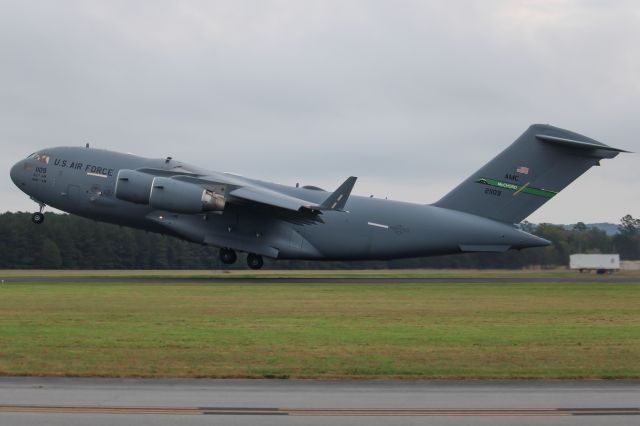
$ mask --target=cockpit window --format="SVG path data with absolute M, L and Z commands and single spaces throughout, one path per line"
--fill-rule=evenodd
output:
M 36 153 L 34 157 L 36 160 L 42 162 L 40 163 L 48 164 L 51 157 L 46 154 L 42 153 Z

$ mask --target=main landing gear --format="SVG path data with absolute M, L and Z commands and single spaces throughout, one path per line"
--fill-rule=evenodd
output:
M 219 252 L 220 260 L 225 264 L 229 265 L 235 263 L 237 259 L 237 254 L 233 249 L 227 248 L 222 248 Z M 255 270 L 263 268 L 264 262 L 262 256 L 254 253 L 249 253 L 247 256 L 247 264 L 250 268 Z
M 37 212 L 33 213 L 31 218 L 33 223 L 38 224 L 40 224 L 44 222 L 45 218 L 43 211 L 46 206 L 44 203 L 39 203 L 39 212 Z
M 223 248 L 219 250 L 220 260 L 225 264 L 230 264 L 228 265 L 235 263 L 237 259 L 237 255 L 235 251 L 231 249 L 227 248 Z
M 250 268 L 256 270 L 260 269 L 263 267 L 264 263 L 262 256 L 253 253 L 249 253 L 247 256 L 247 263 L 249 267 Z

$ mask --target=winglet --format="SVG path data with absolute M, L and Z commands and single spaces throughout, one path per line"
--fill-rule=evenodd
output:
M 325 200 L 320 206 L 320 210 L 333 210 L 342 211 L 355 184 L 357 177 L 351 176 L 342 183 L 332 194 L 328 196 Z

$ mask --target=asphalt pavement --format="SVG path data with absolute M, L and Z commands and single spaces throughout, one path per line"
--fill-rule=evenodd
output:
M 397 381 L 391 380 L 369 381 L 261 380 L 53 378 L 52 378 L 0 377 L 0 425 L 174 425 L 248 424 L 274 425 L 521 425 L 640 425 L 640 381 Z

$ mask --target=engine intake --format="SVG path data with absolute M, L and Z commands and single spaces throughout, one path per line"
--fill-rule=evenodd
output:
M 150 196 L 151 188 L 154 176 L 133 170 L 125 169 L 121 169 L 118 173 L 116 182 L 115 195 L 118 199 L 135 203 L 144 204 L 148 204 Z
M 197 184 L 185 182 L 170 178 L 162 177 L 155 177 L 152 182 L 149 200 L 149 205 L 156 209 L 169 211 L 179 213 L 188 213 L 192 214 L 210 211 L 220 211 L 224 210 L 225 204 L 225 200 L 223 196 L 206 189 Z

